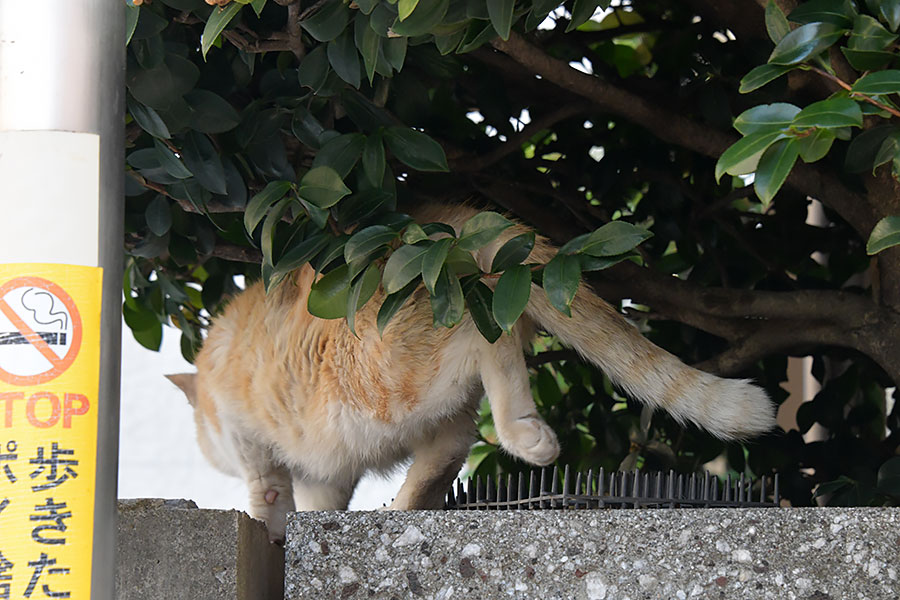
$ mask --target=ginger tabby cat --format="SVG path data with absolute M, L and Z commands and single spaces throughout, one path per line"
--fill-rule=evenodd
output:
M 427 292 L 421 285 L 379 337 L 374 321 L 384 293 L 380 291 L 357 313 L 356 338 L 342 320 L 323 320 L 310 315 L 305 302 L 315 273 L 306 265 L 267 295 L 259 282 L 237 295 L 215 320 L 196 360 L 197 373 L 168 376 L 185 392 L 194 407 L 199 445 L 212 464 L 226 473 L 241 477 L 248 483 L 251 515 L 267 523 L 272 540 L 283 539 L 287 511 L 345 509 L 360 477 L 368 470 L 387 471 L 412 455 L 413 463 L 390 509 L 441 508 L 444 494 L 460 469 L 475 438 L 474 413 L 483 393 L 488 396 L 500 444 L 509 453 L 537 466 L 551 463 L 560 453 L 556 436 L 535 410 L 523 351 L 538 328 L 549 331 L 603 371 L 632 398 L 670 412 L 677 420 L 694 422 L 722 439 L 745 438 L 765 432 L 774 425 L 774 410 L 764 391 L 744 380 L 723 379 L 689 367 L 647 340 L 613 308 L 582 284 L 572 305 L 572 318 L 558 312 L 534 285 L 526 311 L 511 333 L 491 344 L 482 337 L 468 315 L 455 328 L 435 328 Z M 458 228 L 476 212 L 473 208 L 428 206 L 414 215 L 420 223 L 440 221 Z M 485 272 L 503 242 L 528 230 L 519 224 L 473 255 Z M 528 261 L 546 263 L 555 255 L 555 249 L 539 235 Z

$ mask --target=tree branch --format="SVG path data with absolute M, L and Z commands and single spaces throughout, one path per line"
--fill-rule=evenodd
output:
M 493 46 L 533 73 L 567 90 L 588 99 L 601 108 L 648 128 L 662 140 L 717 159 L 725 149 L 735 141 L 736 137 L 698 124 L 687 118 L 670 112 L 637 95 L 571 68 L 564 62 L 548 55 L 513 32 L 507 42 L 497 37 L 492 42 Z M 820 200 L 838 213 L 866 240 L 877 219 L 865 199 L 847 189 L 836 177 L 822 170 L 804 164 L 795 166 L 787 181 L 789 185 Z
M 259 265 L 262 261 L 262 253 L 258 250 L 254 248 L 234 245 L 218 241 L 209 256 L 219 258 L 232 262 L 239 262 Z
M 491 166 L 510 154 L 521 150 L 521 146 L 538 132 L 553 126 L 559 122 L 584 112 L 587 108 L 587 104 L 579 103 L 564 103 L 554 111 L 535 119 L 515 135 L 508 138 L 506 142 L 502 142 L 493 150 L 483 155 L 455 160 L 451 166 L 452 170 L 458 172 L 477 172 Z

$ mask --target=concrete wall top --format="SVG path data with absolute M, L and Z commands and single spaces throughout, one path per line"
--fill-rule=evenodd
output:
M 456 511 L 295 513 L 289 518 L 286 552 L 285 598 L 385 598 L 459 599 L 508 598 L 617 600 L 653 598 L 758 598 L 820 600 L 839 599 L 900 599 L 900 509 L 787 508 L 783 509 L 722 509 L 469 512 Z

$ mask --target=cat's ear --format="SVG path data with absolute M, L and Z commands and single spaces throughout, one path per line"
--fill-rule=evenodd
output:
M 181 373 L 179 374 L 170 374 L 164 376 L 168 379 L 183 391 L 192 407 L 196 406 L 196 387 L 195 383 L 196 375 L 192 373 Z

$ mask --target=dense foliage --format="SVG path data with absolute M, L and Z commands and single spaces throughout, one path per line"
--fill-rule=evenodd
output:
M 389 294 L 378 314 L 382 328 L 417 285 L 427 285 L 437 326 L 452 327 L 469 313 L 488 339 L 507 331 L 521 314 L 534 280 L 564 313 L 581 278 L 634 319 L 653 341 L 693 364 L 724 375 L 753 377 L 782 403 L 789 355 L 813 357 L 812 374 L 822 388 L 797 414 L 797 430 L 744 444 L 726 444 L 627 402 L 599 372 L 545 337 L 531 359 L 538 405 L 565 445 L 560 461 L 578 467 L 696 469 L 721 456 L 731 473 L 782 474 L 782 492 L 793 503 L 889 503 L 900 499 L 900 409 L 884 393 L 900 381 L 900 77 L 897 46 L 900 0 L 731 1 L 387 0 L 219 0 L 216 7 L 199 0 L 129 0 L 127 250 L 124 316 L 138 341 L 157 349 L 166 322 L 180 329 L 183 353 L 193 357 L 209 319 L 236 290 L 235 275 L 275 285 L 290 271 L 308 261 L 324 274 L 309 297 L 309 309 L 323 318 L 344 318 L 352 330 L 355 313 L 381 284 Z M 500 213 L 522 220 L 563 247 L 548 265 L 522 264 L 534 237 L 520 235 L 506 245 L 488 274 L 475 267 L 468 252 L 492 240 L 510 223 Z M 486 209 L 457 236 L 436 242 L 428 237 L 447 226 L 412 224 L 403 211 L 421 201 L 469 202 Z M 499 451 L 486 408 L 470 464 L 480 473 L 522 468 Z M 803 440 L 815 423 L 818 437 Z

